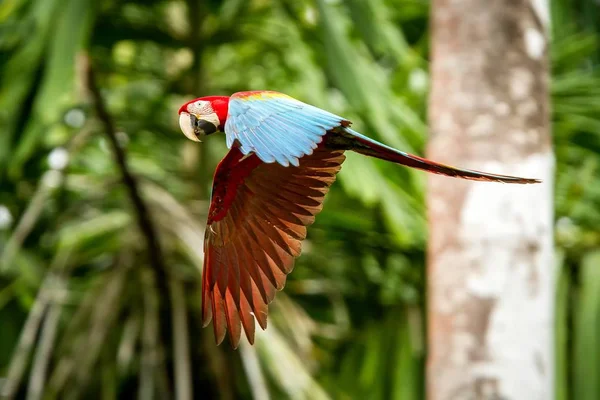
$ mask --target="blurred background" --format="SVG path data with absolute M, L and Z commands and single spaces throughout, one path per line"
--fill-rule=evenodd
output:
M 0 391 L 7 398 L 168 398 L 176 391 L 179 398 L 424 399 L 426 346 L 425 285 L 426 219 L 424 201 L 425 176 L 350 154 L 313 228 L 285 288 L 270 308 L 270 329 L 257 335 L 257 344 L 232 351 L 227 344 L 215 347 L 211 329 L 200 328 L 200 280 L 203 233 L 213 170 L 226 151 L 224 137 L 210 137 L 201 146 L 185 139 L 177 127 L 177 107 L 195 97 L 255 89 L 277 90 L 347 117 L 357 129 L 403 150 L 423 154 L 426 141 L 426 108 L 429 80 L 430 3 L 425 0 L 102 0 L 3 0 L 0 5 Z M 599 2 L 592 0 L 552 0 L 551 93 L 554 152 L 556 156 L 555 237 L 558 272 L 556 287 L 556 398 L 600 399 L 600 145 Z M 161 247 L 147 255 L 148 237 L 137 228 L 145 213 L 151 215 Z M 122 149 L 131 182 L 142 196 L 142 210 L 131 202 L 132 186 L 123 184 L 117 150 Z

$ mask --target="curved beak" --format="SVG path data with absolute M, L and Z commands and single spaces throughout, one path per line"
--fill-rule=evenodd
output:
M 180 128 L 184 134 L 187 138 L 193 141 L 200 142 L 200 139 L 196 136 L 195 129 L 194 124 L 193 126 L 191 115 L 186 112 L 181 112 L 179 116 L 179 124 Z

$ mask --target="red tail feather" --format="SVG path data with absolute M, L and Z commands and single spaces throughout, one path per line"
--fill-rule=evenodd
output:
M 348 129 L 353 137 L 355 145 L 352 150 L 365 155 L 373 157 L 438 174 L 470 180 L 502 182 L 507 183 L 527 184 L 540 183 L 540 180 L 510 176 L 493 174 L 477 171 L 457 168 L 445 165 L 397 150 L 382 144 Z

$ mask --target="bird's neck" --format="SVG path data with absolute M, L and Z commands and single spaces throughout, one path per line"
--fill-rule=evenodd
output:
M 230 98 L 229 96 L 213 96 L 211 99 L 212 106 L 214 111 L 217 115 L 221 124 L 220 128 L 223 129 L 227 118 L 229 102 Z

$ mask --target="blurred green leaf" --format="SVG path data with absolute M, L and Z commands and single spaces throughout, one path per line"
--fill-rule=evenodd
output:
M 597 399 L 600 395 L 600 381 L 589 378 L 600 374 L 598 359 L 589 355 L 599 354 L 600 350 L 596 339 L 600 333 L 600 252 L 594 252 L 585 256 L 582 262 L 582 282 L 578 297 L 575 317 L 574 360 L 573 374 L 574 388 L 574 397 L 578 399 Z
M 40 82 L 39 92 L 32 105 L 31 114 L 36 117 L 26 122 L 24 131 L 16 147 L 14 157 L 12 158 L 9 172 L 18 177 L 20 169 L 28 157 L 34 152 L 34 148 L 52 124 L 58 123 L 69 105 L 73 102 L 75 80 L 76 56 L 84 48 L 91 30 L 95 8 L 95 3 L 90 0 L 62 0 L 53 11 L 57 17 L 53 22 L 56 27 L 52 41 L 47 43 L 48 49 L 47 61 L 43 68 L 44 72 Z

